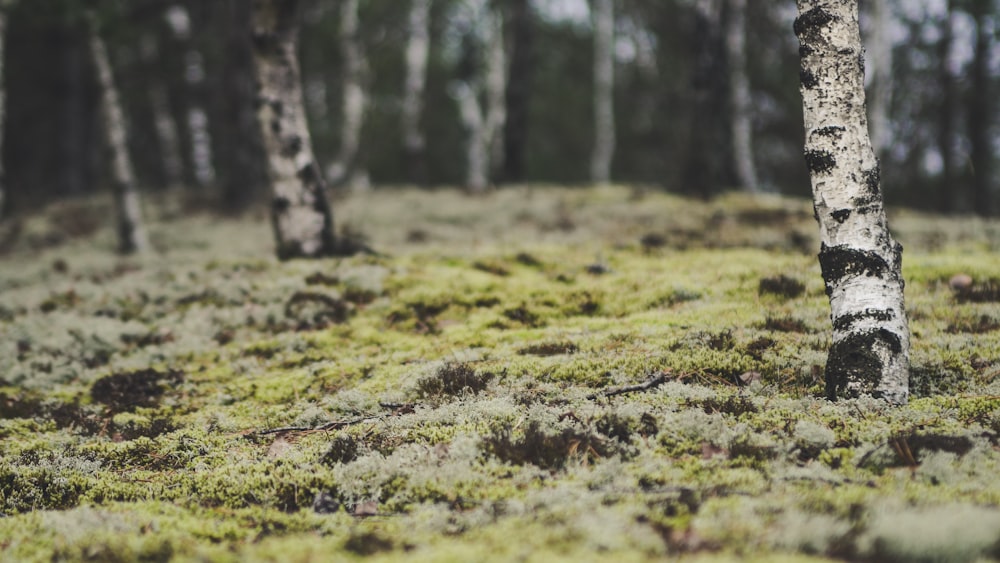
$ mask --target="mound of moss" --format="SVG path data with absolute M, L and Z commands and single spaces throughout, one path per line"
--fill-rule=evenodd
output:
M 523 187 L 472 199 L 453 192 L 386 191 L 342 202 L 339 220 L 365 232 L 380 255 L 313 261 L 275 261 L 266 222 L 161 213 L 149 227 L 159 253 L 148 257 L 116 258 L 110 225 L 83 238 L 47 236 L 57 225 L 43 216 L 26 219 L 25 235 L 0 262 L 0 560 L 218 560 L 222 561 L 591 559 L 650 560 L 681 556 L 699 559 L 973 561 L 1000 557 L 1000 311 L 992 295 L 1000 240 L 997 224 L 898 212 L 890 220 L 907 249 L 904 262 L 913 345 L 913 401 L 899 409 L 869 399 L 831 403 L 821 398 L 830 314 L 815 258 L 815 228 L 808 202 L 731 196 L 707 203 L 613 188 L 567 190 Z M 973 281 L 958 288 L 949 283 L 958 273 Z

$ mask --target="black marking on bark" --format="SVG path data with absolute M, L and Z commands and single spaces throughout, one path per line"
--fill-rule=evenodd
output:
M 858 54 L 858 61 L 859 69 L 863 78 L 866 70 L 865 61 L 865 53 L 863 49 Z
M 877 309 L 871 308 L 861 312 L 845 314 L 833 320 L 833 328 L 837 331 L 846 331 L 860 320 L 869 319 L 879 322 L 889 322 L 895 318 L 895 312 L 890 309 Z
M 799 53 L 800 59 L 805 58 L 812 54 L 816 51 L 809 46 L 803 45 L 799 47 Z
M 840 138 L 846 130 L 846 128 L 842 126 L 831 125 L 814 130 L 813 134 L 818 136 L 832 138 Z
M 853 210 L 849 209 L 839 209 L 831 213 L 832 218 L 840 224 L 843 224 L 850 216 Z
M 814 174 L 826 173 L 833 169 L 836 165 L 836 161 L 830 152 L 818 150 L 807 150 L 805 153 L 805 161 L 808 168 Z
M 852 48 L 842 48 L 838 50 L 838 54 L 843 55 L 849 55 L 855 52 Z
M 292 135 L 284 141 L 282 149 L 282 155 L 286 157 L 291 158 L 298 154 L 302 150 L 303 144 L 302 138 L 298 135 Z
M 811 89 L 815 87 L 819 84 L 819 81 L 811 71 L 807 69 L 800 69 L 800 81 L 803 87 L 807 89 Z
M 818 223 L 819 221 L 819 212 L 816 203 L 814 202 L 812 207 L 813 209 L 813 217 Z
M 275 99 L 269 103 L 275 115 L 279 117 L 283 115 L 284 107 L 283 101 Z
M 841 282 L 845 277 L 863 276 L 883 278 L 891 270 L 889 265 L 878 253 L 856 249 L 845 246 L 838 246 L 832 247 L 822 244 L 819 259 L 822 275 L 826 285 L 826 292 L 828 296 L 832 294 L 833 288 Z
M 825 373 L 827 397 L 831 400 L 835 400 L 846 392 L 850 384 L 856 394 L 875 393 L 882 377 L 885 366 L 875 351 L 880 345 L 886 347 L 894 355 L 902 352 L 902 342 L 898 335 L 884 328 L 874 329 L 875 328 L 850 335 L 832 346 L 829 353 Z
M 297 176 L 303 183 L 312 184 L 317 178 L 316 168 L 312 162 L 309 162 L 297 171 Z
M 859 215 L 867 215 L 878 211 L 882 208 L 869 199 L 856 198 L 851 202 L 856 204 L 854 211 Z M 861 205 L 856 205 L 859 200 L 864 203 Z
M 286 198 L 282 196 L 276 196 L 272 201 L 272 209 L 275 213 L 279 213 L 279 214 L 287 212 L 291 205 L 291 202 Z
M 800 38 L 809 33 L 816 32 L 818 28 L 825 25 L 834 19 L 834 16 L 829 13 L 821 7 L 816 7 L 804 13 L 794 20 L 793 29 L 796 35 Z
M 863 171 L 864 182 L 866 190 L 871 197 L 874 197 L 878 195 L 880 191 L 880 167 L 877 163 L 873 168 Z
M 275 134 L 280 134 L 282 127 L 279 119 L 273 119 L 270 124 L 271 131 Z

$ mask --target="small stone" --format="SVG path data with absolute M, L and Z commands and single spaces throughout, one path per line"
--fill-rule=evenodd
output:
M 972 277 L 962 272 L 951 277 L 949 281 L 949 285 L 953 291 L 965 291 L 972 287 L 973 281 Z

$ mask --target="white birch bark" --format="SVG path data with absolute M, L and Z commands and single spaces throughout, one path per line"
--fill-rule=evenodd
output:
M 155 130 L 158 138 L 163 162 L 164 179 L 168 188 L 177 188 L 183 184 L 183 174 L 184 168 L 178 128 L 177 123 L 170 109 L 169 98 L 165 84 L 160 79 L 153 79 L 148 86 L 148 92 Z M 147 33 L 143 37 L 141 43 L 141 53 L 145 63 L 150 68 L 154 68 L 158 64 L 160 46 L 152 34 Z
M 325 193 L 325 185 L 314 157 L 303 104 L 302 88 L 297 53 L 298 30 L 297 13 L 297 0 L 254 0 L 252 6 L 252 29 L 254 60 L 256 69 L 258 119 L 268 160 L 268 171 L 272 192 L 271 214 L 279 258 L 318 257 L 338 252 L 333 232 L 333 215 Z
M 105 138 L 111 157 L 110 169 L 115 207 L 119 251 L 126 254 L 145 252 L 150 248 L 142 220 L 140 198 L 136 185 L 132 162 L 128 152 L 126 123 L 106 47 L 98 31 L 95 17 L 91 14 L 89 18 L 89 42 L 101 95 L 101 105 Z
M 358 0 L 342 0 L 341 4 L 339 38 L 343 62 L 342 91 L 342 119 L 340 133 L 340 149 L 337 157 L 328 170 L 333 184 L 346 186 L 353 190 L 364 191 L 370 187 L 367 177 L 367 172 L 363 169 L 359 156 L 362 129 L 367 103 L 367 99 L 363 83 L 366 70 L 366 62 L 361 44 L 358 13 L 359 5 Z
M 863 58 L 858 21 L 858 0 L 797 0 L 799 14 L 793 26 L 800 42 L 801 69 L 800 74 L 805 130 L 805 160 L 811 176 L 815 209 L 822 241 L 819 260 L 831 305 L 833 334 L 825 372 L 828 397 L 874 395 L 898 405 L 908 401 L 909 351 L 909 334 L 904 306 L 901 269 L 902 247 L 890 236 L 881 195 L 879 166 L 868 135 L 863 76 Z
M 734 168 L 741 188 L 752 193 L 758 193 L 760 189 L 753 154 L 751 110 L 751 98 L 747 68 L 746 43 L 746 18 L 747 0 L 730 0 L 730 9 L 726 32 L 726 42 L 729 70 L 729 96 L 732 115 L 731 129 L 733 148 Z
M 890 121 L 889 117 L 892 93 L 892 68 L 893 62 L 891 33 L 890 29 L 892 15 L 891 0 L 873 0 L 872 5 L 870 28 L 866 45 L 870 58 L 871 75 L 869 112 L 871 141 L 877 158 L 884 155 L 890 141 Z
M 202 54 L 190 44 L 192 35 L 190 16 L 186 8 L 179 4 L 174 4 L 166 12 L 165 18 L 175 38 L 185 49 L 184 57 L 185 63 L 184 79 L 189 91 L 190 104 L 187 112 L 186 123 L 190 138 L 191 159 L 194 178 L 200 187 L 206 187 L 215 180 L 215 171 L 213 163 L 212 142 L 207 113 L 201 101 L 197 99 L 199 93 L 204 89 L 205 71 Z
M 489 189 L 489 160 L 488 137 L 485 131 L 486 127 L 478 97 L 476 93 L 467 82 L 458 82 L 453 87 L 453 95 L 458 101 L 460 116 L 467 131 L 466 150 L 466 190 L 472 193 L 481 193 Z
M 503 15 L 498 7 L 488 8 L 485 44 L 487 49 L 484 82 L 486 101 L 486 132 L 490 153 L 490 161 L 489 166 L 491 171 L 498 171 L 502 169 L 504 157 L 503 133 L 506 123 L 507 60 L 504 37 Z
M 615 22 L 613 0 L 592 0 L 591 12 L 593 29 L 594 67 L 593 75 L 594 93 L 593 107 L 594 115 L 594 142 L 591 160 L 591 181 L 598 184 L 610 182 L 612 164 L 616 142 L 614 111 L 614 28 Z
M 402 105 L 402 124 L 404 151 L 411 168 L 411 176 L 416 176 L 413 170 L 415 161 L 422 158 L 426 147 L 426 141 L 421 125 L 427 77 L 430 41 L 430 12 L 431 0 L 411 0 L 408 27 L 409 34 L 405 52 L 406 72 Z
M 478 15 L 471 20 L 476 23 L 477 43 L 483 47 L 481 60 L 476 61 L 476 74 L 467 81 L 457 81 L 450 90 L 459 107 L 459 114 L 467 133 L 466 144 L 467 171 L 466 178 L 466 189 L 471 193 L 480 193 L 488 189 L 491 183 L 491 173 L 503 157 L 502 135 L 506 120 L 506 107 L 505 98 L 507 71 L 502 15 L 498 9 L 482 1 Z

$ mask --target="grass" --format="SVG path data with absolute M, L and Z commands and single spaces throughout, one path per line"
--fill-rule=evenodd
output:
M 902 244 L 913 346 L 912 402 L 900 409 L 865 400 L 830 403 L 820 397 L 829 329 L 828 307 L 815 258 L 816 231 L 808 201 L 730 196 L 706 203 L 621 188 L 565 190 L 539 187 L 507 189 L 479 199 L 441 191 L 387 190 L 337 203 L 340 224 L 367 234 L 380 257 L 276 262 L 265 215 L 259 212 L 234 221 L 185 210 L 176 197 L 148 203 L 155 256 L 116 258 L 104 201 L 67 202 L 19 222 L 0 264 L 0 560 L 132 560 L 305 561 L 334 559 L 413 560 L 657 560 L 667 555 L 692 560 L 820 561 L 827 560 L 970 561 L 1000 557 L 1000 308 L 994 296 L 1000 224 L 895 211 L 889 219 Z M 948 283 L 956 273 L 972 276 L 974 287 L 957 293 Z

